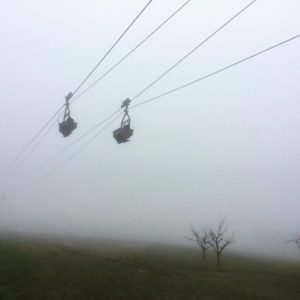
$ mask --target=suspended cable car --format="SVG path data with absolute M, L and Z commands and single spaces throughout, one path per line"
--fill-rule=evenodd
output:
M 122 119 L 120 128 L 117 129 L 113 131 L 113 136 L 118 143 L 119 144 L 124 143 L 129 141 L 129 139 L 133 134 L 133 129 L 131 129 L 130 124 L 131 120 L 129 115 L 128 112 L 128 107 L 131 101 L 128 97 L 126 100 L 124 100 L 121 106 L 121 108 L 125 108 L 124 111 L 125 113 Z
M 73 95 L 71 92 L 65 97 L 66 99 L 65 109 L 64 113 L 63 120 L 60 124 L 59 122 L 59 130 L 62 134 L 65 137 L 69 136 L 72 132 L 74 130 L 77 128 L 77 124 L 74 120 L 74 119 L 70 117 L 70 114 L 69 101 Z

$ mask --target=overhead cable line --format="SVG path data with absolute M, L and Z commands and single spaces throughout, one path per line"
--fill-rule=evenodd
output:
M 42 142 L 51 130 L 53 129 L 54 125 L 56 125 L 56 120 L 55 120 L 48 129 L 38 142 L 37 142 L 31 150 L 23 159 L 18 166 L 14 169 L 15 171 L 21 168 L 26 161 L 34 152 Z
M 120 41 L 133 25 L 147 8 L 151 3 L 154 0 L 150 0 L 146 5 L 135 18 L 129 25 L 121 35 L 112 46 L 101 59 L 92 70 L 84 79 L 74 91 L 72 94 L 75 95 L 78 91 L 83 85 L 90 77 L 96 70 L 109 54 Z
M 23 159 L 13 170 L 15 172 L 19 170 L 24 164 L 26 161 L 33 153 L 42 142 L 46 136 L 53 128 L 56 123 L 56 119 L 51 125 L 48 130 L 47 130 L 45 135 L 42 136 L 42 137 L 26 156 Z M 12 183 L 14 181 L 12 177 L 5 176 L 7 177 L 3 180 L 7 183 Z
M 182 5 L 174 12 L 164 21 L 154 30 L 139 43 L 130 51 L 122 58 L 109 69 L 102 75 L 93 83 L 74 98 L 72 99 L 71 103 L 75 101 L 83 95 L 102 80 L 103 79 L 125 60 L 140 47 L 148 40 L 157 32 L 169 21 L 179 13 L 191 0 L 188 0 Z
M 209 36 L 194 48 L 176 63 L 161 75 L 151 83 L 147 86 L 134 97 L 130 100 L 134 101 L 143 94 L 155 84 L 164 77 L 182 62 L 190 56 L 198 49 L 208 41 L 225 27 L 240 15 L 246 10 L 253 4 L 258 0 L 254 0 L 251 2 L 241 10 L 232 17 L 215 31 Z
M 59 113 L 64 107 L 66 105 L 62 105 L 51 117 L 44 125 L 25 145 L 22 149 L 10 162 L 7 167 L 7 168 L 9 171 L 16 162 L 33 143 L 48 126 L 56 117 Z
M 55 172 L 59 169 L 69 161 L 83 150 L 91 143 L 101 134 L 116 120 L 123 114 L 121 113 L 113 119 L 100 131 L 84 144 L 75 152 L 64 160 L 57 166 L 53 169 L 48 172 L 44 175 L 39 178 L 33 183 L 32 183 L 28 186 L 31 186 Z
M 147 8 L 151 3 L 154 0 L 150 0 L 146 5 L 129 25 L 122 34 L 116 41 L 113 45 L 106 53 L 96 65 L 92 70 L 84 79 L 71 95 L 72 98 L 95 71 L 105 59 L 113 49 L 120 41 L 133 25 Z M 48 126 L 56 117 L 62 110 L 65 106 L 65 104 L 64 104 L 55 112 L 45 124 L 25 145 L 17 155 L 13 158 L 9 164 L 8 163 L 7 169 L 10 170 L 11 168 L 15 163 L 33 143 Z
M 178 91 L 192 85 L 201 81 L 208 78 L 218 74 L 226 70 L 236 66 L 251 59 L 256 57 L 269 51 L 273 49 L 283 45 L 296 39 L 300 37 L 300 35 L 297 35 L 290 38 L 272 46 L 254 54 L 247 57 L 243 59 L 231 64 L 216 71 L 210 73 L 195 80 L 190 82 L 171 90 L 159 95 L 134 105 L 131 107 L 132 109 L 145 104 L 153 101 Z

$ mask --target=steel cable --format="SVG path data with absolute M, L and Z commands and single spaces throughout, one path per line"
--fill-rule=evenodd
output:
M 90 77 L 105 59 L 120 41 L 129 30 L 139 18 L 142 14 L 147 8 L 151 3 L 154 0 L 150 0 L 146 5 L 139 13 L 135 18 L 129 25 L 121 35 L 112 46 L 105 54 L 92 70 L 84 79 L 74 91 L 72 94 L 75 95 L 78 91 L 83 85 Z
M 156 79 L 147 86 L 134 97 L 130 101 L 134 101 L 143 94 L 150 88 L 169 73 L 171 71 L 176 67 L 182 62 L 190 56 L 197 50 L 207 42 L 214 36 L 235 19 L 257 1 L 258 0 L 254 0 L 251 2 L 241 10 L 232 17 L 215 31 L 209 36 L 194 48 L 190 51 L 182 58 L 166 71 Z
M 82 96 L 93 87 L 97 84 L 103 79 L 125 60 L 140 47 L 148 40 L 158 31 L 169 21 L 181 11 L 191 0 L 188 0 L 182 5 L 174 12 L 164 21 L 154 30 L 139 43 L 130 51 L 122 58 L 109 69 L 102 75 L 93 83 L 79 94 L 78 96 L 74 98 L 70 101 L 71 103 L 75 101 Z
M 159 95 L 134 105 L 130 108 L 132 109 L 150 102 L 160 98 L 178 91 L 203 80 L 218 74 L 228 69 L 240 64 L 257 56 L 267 52 L 282 45 L 287 43 L 300 37 L 300 35 L 297 35 L 290 38 L 272 46 L 254 54 L 247 57 L 243 59 L 231 64 L 216 71 L 210 73 L 195 80 L 190 82 L 171 90 Z

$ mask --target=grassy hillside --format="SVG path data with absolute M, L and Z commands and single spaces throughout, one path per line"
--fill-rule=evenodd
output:
M 42 300 L 67 299 L 198 299 L 218 299 L 227 300 L 241 299 L 300 300 L 300 264 L 269 261 L 232 255 L 224 257 L 223 266 L 219 269 L 211 256 L 205 264 L 201 261 L 199 252 L 192 249 L 121 244 L 89 244 L 84 247 L 74 243 L 58 243 L 24 239 L 20 240 L 2 239 L 0 243 L 0 299 Z

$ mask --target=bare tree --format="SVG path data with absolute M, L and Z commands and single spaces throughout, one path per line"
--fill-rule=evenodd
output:
M 192 227 L 191 226 L 191 230 L 194 237 L 192 238 L 186 238 L 189 240 L 197 243 L 197 245 L 201 248 L 202 252 L 202 259 L 205 260 L 206 258 L 206 254 L 207 250 L 211 247 L 209 243 L 209 235 L 207 231 L 208 230 L 202 230 L 199 232 L 198 232 Z
M 217 265 L 220 266 L 221 264 L 221 255 L 225 248 L 232 243 L 233 243 L 233 234 L 228 235 L 226 234 L 228 229 L 225 223 L 225 217 L 218 222 L 216 230 L 210 229 L 208 233 L 209 237 L 208 243 L 212 248 L 216 254 L 217 258 Z
M 292 238 L 292 239 L 287 241 L 287 243 L 291 243 L 295 245 L 296 245 L 296 246 L 299 250 L 300 252 L 300 236 L 298 235 L 297 235 Z

